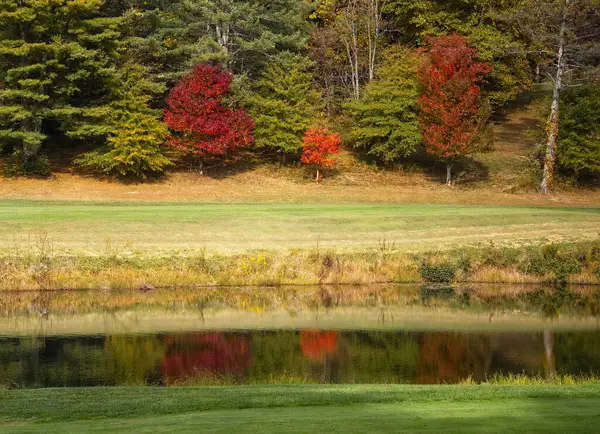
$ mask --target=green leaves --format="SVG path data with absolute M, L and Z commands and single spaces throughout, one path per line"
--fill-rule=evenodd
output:
M 582 172 L 594 172 L 600 175 L 600 86 L 589 86 L 581 88 L 574 88 L 564 93 L 563 97 L 560 122 L 558 156 L 560 166 L 573 171 L 578 174 Z
M 352 118 L 354 126 L 351 131 L 352 139 L 355 146 L 366 150 L 368 154 L 376 156 L 387 162 L 393 162 L 408 156 L 414 152 L 421 140 L 421 134 L 419 130 L 417 101 L 419 96 L 419 87 L 417 77 L 417 71 L 420 61 L 418 54 L 400 46 L 395 46 L 389 48 L 384 54 L 384 60 L 380 68 L 376 71 L 377 76 L 376 80 L 366 87 L 364 97 L 360 100 L 351 102 L 345 106 Z
M 255 134 L 255 147 L 267 149 L 280 153 L 299 154 L 302 147 L 302 138 L 304 134 L 317 120 L 322 111 L 322 102 L 320 93 L 312 88 L 313 80 L 310 70 L 311 62 L 305 57 L 284 52 L 276 59 L 267 64 L 264 74 L 254 87 L 254 93 L 245 101 L 256 124 Z

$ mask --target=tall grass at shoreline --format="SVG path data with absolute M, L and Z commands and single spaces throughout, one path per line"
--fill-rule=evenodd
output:
M 34 248 L 17 248 L 0 251 L 0 290 L 135 289 L 145 285 L 160 287 L 324 285 L 427 282 L 447 283 L 466 282 L 528 284 L 544 283 L 600 284 L 600 240 L 584 242 L 515 247 L 500 247 L 485 245 L 419 253 L 403 251 L 383 242 L 376 248 L 353 253 L 318 248 L 303 250 L 272 251 L 268 250 L 229 255 L 205 250 L 153 251 L 131 251 L 114 249 L 109 244 L 103 252 L 85 253 L 54 250 L 44 239 Z

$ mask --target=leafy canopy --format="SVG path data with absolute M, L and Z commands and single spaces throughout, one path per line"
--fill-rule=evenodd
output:
M 600 174 L 600 85 L 569 89 L 564 93 L 562 103 L 559 135 L 558 160 L 561 167 L 572 170 L 577 173 L 584 172 L 592 172 Z
M 464 37 L 457 34 L 428 39 L 427 60 L 419 70 L 419 77 L 424 93 L 418 101 L 421 112 L 419 119 L 426 149 L 428 153 L 445 161 L 449 161 L 474 152 L 478 137 L 486 120 L 482 106 L 480 83 L 482 79 L 491 69 L 489 64 L 476 61 L 476 50 L 468 46 Z
M 166 101 L 167 106 L 164 110 L 164 118 L 169 127 L 175 133 L 167 139 L 167 145 L 202 156 L 209 154 L 216 155 L 223 155 L 234 150 L 239 147 L 250 145 L 253 141 L 254 120 L 242 109 L 234 109 L 226 106 L 226 98 L 230 89 L 232 75 L 219 67 L 202 64 L 195 67 L 193 72 L 182 79 L 178 86 L 172 89 Z
M 336 162 L 331 156 L 340 153 L 342 141 L 338 134 L 332 133 L 325 127 L 314 127 L 307 131 L 303 139 L 303 151 L 301 159 L 301 163 L 308 165 L 314 165 L 318 167 L 333 167 Z

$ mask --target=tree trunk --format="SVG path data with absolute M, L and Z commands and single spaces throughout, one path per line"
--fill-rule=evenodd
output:
M 315 180 L 317 184 L 320 183 L 320 171 L 318 167 L 316 170 L 316 178 Z
M 454 163 L 455 162 L 449 161 L 447 163 L 447 172 L 446 185 L 449 187 L 453 186 L 452 185 L 452 170 Z
M 198 164 L 199 174 L 202 175 L 204 174 L 204 165 L 203 160 L 201 157 Z
M 565 0 L 562 16 L 557 57 L 557 69 L 554 81 L 554 86 L 551 110 L 548 122 L 547 131 L 547 139 L 545 153 L 543 177 L 541 188 L 542 193 L 547 194 L 551 193 L 554 176 L 556 163 L 557 141 L 559 130 L 559 120 L 560 100 L 563 76 L 565 68 L 565 50 L 567 26 L 569 7 L 572 0 Z

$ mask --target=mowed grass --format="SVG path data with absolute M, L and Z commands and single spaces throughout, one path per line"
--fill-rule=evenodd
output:
M 253 386 L 186 388 L 109 388 L 87 389 L 11 390 L 0 391 L 0 432 L 220 432 L 437 432 L 597 432 L 600 415 L 600 385 L 576 386 L 453 386 L 357 385 L 335 386 L 308 385 L 304 386 Z
M 102 250 L 110 247 L 178 249 L 204 247 L 221 251 L 246 251 L 252 249 L 327 248 L 346 249 L 376 247 L 382 242 L 395 243 L 397 247 L 415 247 L 437 248 L 491 241 L 507 242 L 518 241 L 580 239 L 597 236 L 600 229 L 600 208 L 562 208 L 421 205 L 374 205 L 232 204 L 117 204 L 2 200 L 0 204 L 0 246 L 5 248 L 49 241 L 53 247 Z

